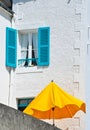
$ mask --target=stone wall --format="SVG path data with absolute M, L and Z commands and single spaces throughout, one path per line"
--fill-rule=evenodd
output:
M 37 119 L 22 113 L 23 112 L 14 109 L 5 105 L 1 104 L 0 105 L 0 130 L 61 130 L 49 124 Z

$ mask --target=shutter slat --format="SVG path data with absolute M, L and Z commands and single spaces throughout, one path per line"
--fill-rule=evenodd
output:
M 45 27 L 43 28 L 39 28 L 38 31 L 38 65 L 41 66 L 48 66 L 49 64 L 49 51 L 50 37 L 50 28 L 49 27 Z
M 17 47 L 17 31 L 15 29 L 9 28 L 7 26 L 6 31 L 6 66 L 11 67 L 17 68 L 16 67 L 16 61 L 17 55 L 16 57 L 17 53 L 16 55 Z

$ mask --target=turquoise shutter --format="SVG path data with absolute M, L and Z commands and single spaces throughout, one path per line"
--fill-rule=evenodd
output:
M 17 31 L 15 29 L 9 28 L 7 26 L 6 31 L 6 66 L 11 67 L 17 68 L 16 67 L 16 58 L 17 56 L 16 57 L 17 53 L 16 55 L 17 51 L 16 53 L 17 49 Z
M 39 28 L 38 31 L 38 66 L 48 66 L 49 64 L 49 48 L 50 44 L 49 46 L 50 42 L 50 28 L 48 27 L 42 27 L 44 28 Z

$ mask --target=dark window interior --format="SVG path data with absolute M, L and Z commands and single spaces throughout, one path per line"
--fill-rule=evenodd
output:
M 23 111 L 34 98 L 28 98 L 26 99 L 18 99 L 18 110 Z

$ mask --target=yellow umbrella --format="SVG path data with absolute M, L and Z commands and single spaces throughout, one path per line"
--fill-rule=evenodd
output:
M 51 82 L 46 86 L 44 90 L 42 90 L 40 94 L 29 104 L 23 112 L 25 113 L 33 116 L 40 119 L 53 119 L 53 126 L 54 124 L 54 119 L 69 118 L 73 117 L 76 112 L 80 110 L 83 110 L 81 111 L 85 112 L 85 103 L 82 101 L 74 97 L 67 93 L 62 89 L 55 83 L 53 81 Z

